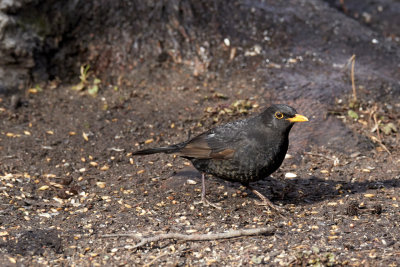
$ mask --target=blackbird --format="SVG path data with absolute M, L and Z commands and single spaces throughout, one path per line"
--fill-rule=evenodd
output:
M 202 192 L 201 199 L 204 205 L 210 205 L 218 207 L 206 199 L 205 184 L 205 173 L 210 174 L 222 179 L 234 182 L 239 182 L 248 188 L 263 201 L 257 204 L 265 205 L 275 210 L 276 208 L 269 199 L 256 190 L 251 187 L 249 183 L 262 179 L 268 176 L 278 169 L 282 163 L 288 150 L 289 140 L 289 133 L 295 122 L 309 121 L 305 116 L 297 114 L 296 110 L 288 105 L 280 104 L 276 104 L 271 106 L 259 114 L 255 116 L 221 125 L 211 129 L 184 142 L 164 147 L 146 149 L 134 152 L 133 155 L 145 155 L 159 153 L 176 154 L 191 161 L 195 168 L 202 173 Z

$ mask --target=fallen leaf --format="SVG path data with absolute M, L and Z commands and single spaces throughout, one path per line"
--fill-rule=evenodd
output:
M 145 144 L 148 144 L 153 142 L 155 140 L 151 138 L 152 139 L 147 139 L 145 142 Z
M 389 123 L 388 123 L 383 126 L 381 130 L 387 135 L 391 134 L 392 132 L 395 133 L 397 132 L 397 128 L 396 125 L 391 122 Z
M 107 165 L 105 165 L 100 168 L 101 171 L 105 171 L 109 169 L 109 166 Z
M 37 190 L 43 191 L 49 189 L 49 186 L 48 185 L 44 185 L 42 186 Z
M 16 258 L 11 257 L 7 256 L 9 261 L 13 264 L 16 264 L 17 261 Z
M 0 236 L 7 236 L 10 234 L 6 231 L 2 231 L 1 233 L 0 231 Z
M 104 182 L 96 182 L 96 185 L 100 188 L 105 188 L 106 187 L 106 183 Z
M 352 110 L 348 110 L 348 116 L 356 120 L 360 117 L 359 116 L 356 112 Z
M 82 135 L 85 141 L 89 141 L 88 136 L 84 131 L 82 134 Z

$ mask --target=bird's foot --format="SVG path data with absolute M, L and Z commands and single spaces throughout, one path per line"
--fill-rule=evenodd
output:
M 255 204 L 261 206 L 266 206 L 272 211 L 279 212 L 277 213 L 282 213 L 284 210 L 281 208 L 275 205 L 266 197 L 255 189 L 250 186 L 247 187 L 256 195 L 262 200 L 260 201 L 255 200 Z
M 203 204 L 203 206 L 208 207 L 210 206 L 219 210 L 223 209 L 222 208 L 219 204 L 215 203 L 214 203 L 210 201 L 206 198 L 202 198 L 201 201 L 199 201 L 194 203 L 195 205 L 199 204 Z
M 210 206 L 215 208 L 219 210 L 223 209 L 218 204 L 210 202 L 206 197 L 205 179 L 205 175 L 206 174 L 202 173 L 202 187 L 201 200 L 200 202 L 196 202 L 193 204 L 202 204 L 206 207 Z
M 278 206 L 273 204 L 270 200 L 266 199 L 266 202 L 265 199 L 263 199 L 260 201 L 256 200 L 254 201 L 256 205 L 261 206 L 267 206 L 270 210 L 275 211 L 281 213 L 284 211 L 283 209 Z

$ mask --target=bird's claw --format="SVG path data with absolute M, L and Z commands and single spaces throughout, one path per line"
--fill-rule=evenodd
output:
M 260 201 L 256 200 L 254 201 L 256 205 L 261 206 L 266 206 L 272 211 L 274 211 L 280 213 L 284 212 L 284 209 L 281 208 L 276 205 L 272 204 L 269 200 L 265 201 L 266 200 Z
M 199 204 L 203 204 L 203 206 L 208 207 L 210 206 L 219 210 L 223 209 L 222 208 L 221 206 L 215 203 L 211 202 L 207 199 L 206 198 L 202 198 L 201 201 L 196 202 L 194 203 L 195 205 Z

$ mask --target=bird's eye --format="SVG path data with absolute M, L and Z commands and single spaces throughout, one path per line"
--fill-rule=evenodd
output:
M 279 111 L 275 113 L 275 117 L 278 119 L 281 119 L 285 116 L 280 112 Z

